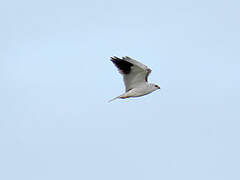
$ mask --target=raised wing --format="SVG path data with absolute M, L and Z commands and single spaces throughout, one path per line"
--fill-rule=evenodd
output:
M 115 56 L 113 57 L 111 57 L 111 61 L 113 62 L 123 76 L 124 84 L 125 84 L 126 92 L 133 88 L 137 87 L 138 86 L 143 83 L 146 83 L 148 79 L 149 74 L 151 73 L 151 69 L 150 69 L 145 65 L 131 58 L 126 56 L 121 59 Z

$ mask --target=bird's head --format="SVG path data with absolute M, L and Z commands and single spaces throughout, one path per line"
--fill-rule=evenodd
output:
M 160 86 L 156 85 L 158 84 L 151 83 L 150 86 L 151 86 L 153 90 L 156 90 L 160 89 Z

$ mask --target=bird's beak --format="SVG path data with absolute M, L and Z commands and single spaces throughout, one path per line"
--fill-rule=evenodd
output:
M 154 86 L 158 89 L 160 89 L 160 86 L 156 85 Z

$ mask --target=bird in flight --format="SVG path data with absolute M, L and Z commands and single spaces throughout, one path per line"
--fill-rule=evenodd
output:
M 146 95 L 153 92 L 154 91 L 160 89 L 160 88 L 157 84 L 149 83 L 148 82 L 148 77 L 152 70 L 145 65 L 127 56 L 120 58 L 119 58 L 115 56 L 110 58 L 113 63 L 118 69 L 119 73 L 123 75 L 123 79 L 125 86 L 125 93 L 121 94 L 121 95 L 114 98 L 109 101 L 110 102 L 116 99 L 123 99 L 133 97 L 137 97 Z

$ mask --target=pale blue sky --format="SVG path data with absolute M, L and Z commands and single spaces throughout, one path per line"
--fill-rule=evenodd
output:
M 240 47 L 239 0 L 215 1 L 203 0 L 199 1 L 183 0 L 159 1 L 155 0 L 143 1 L 109 1 L 78 0 L 58 1 L 26 1 L 9 0 L 1 3 L 0 10 L 0 110 L 0 180 L 67 180 L 225 180 L 240 180 L 240 174 L 240 121 L 239 103 L 240 99 Z M 107 104 L 108 100 L 122 93 L 124 89 L 121 77 L 108 58 L 114 56 L 129 56 L 139 60 L 149 66 L 153 71 L 148 80 L 161 85 L 161 90 L 137 99 L 119 100 Z

